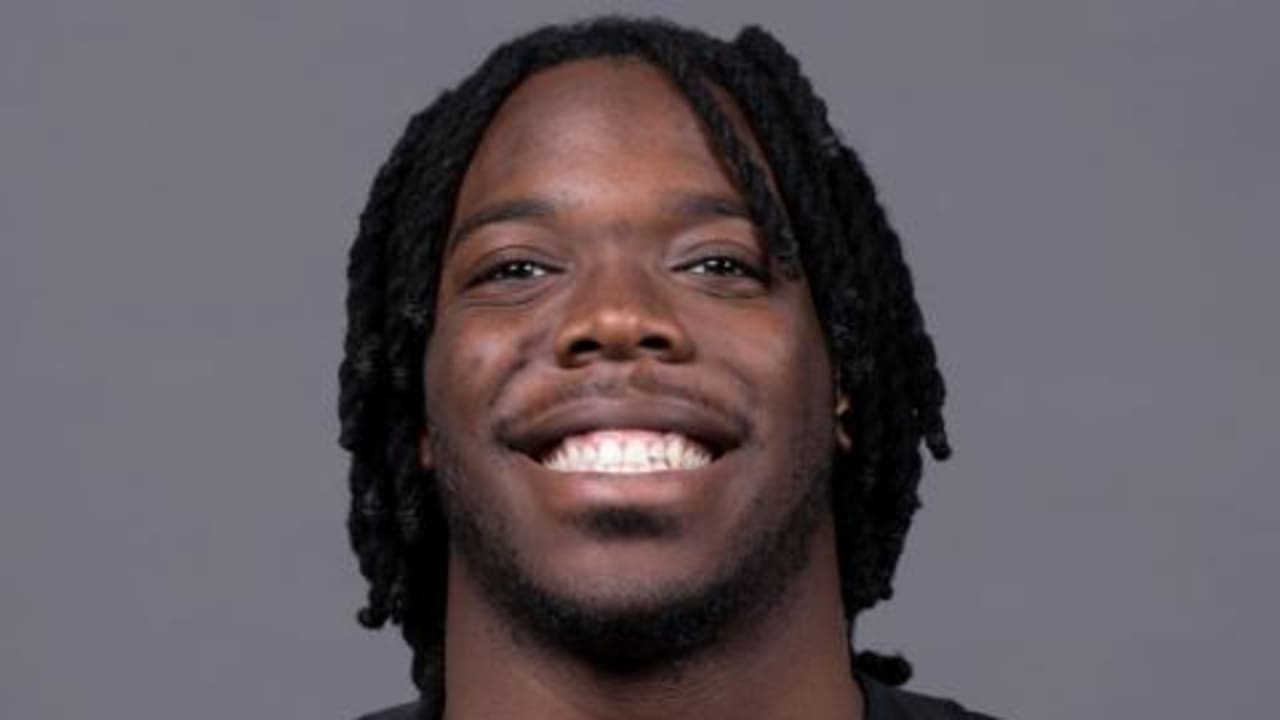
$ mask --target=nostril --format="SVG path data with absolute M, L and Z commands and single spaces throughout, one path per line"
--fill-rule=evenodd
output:
M 596 340 L 589 338 L 581 338 L 572 342 L 568 348 L 568 354 L 571 356 L 577 356 L 594 354 L 601 351 L 602 345 Z
M 673 343 L 668 339 L 660 335 L 650 335 L 642 338 L 633 345 L 606 343 L 591 337 L 584 337 L 576 339 L 568 345 L 566 353 L 569 358 L 582 358 L 597 357 L 616 358 L 633 357 L 636 352 L 647 354 L 664 355 L 672 351 Z
M 662 352 L 669 351 L 673 345 L 667 338 L 657 335 L 651 335 L 642 339 L 639 344 L 640 348 L 650 351 L 655 351 Z
M 682 328 L 672 320 L 633 306 L 620 307 L 605 306 L 571 319 L 556 331 L 553 341 L 557 361 L 566 366 L 576 366 L 597 360 L 618 361 L 637 360 L 644 357 L 663 362 L 677 362 L 689 359 L 693 349 Z

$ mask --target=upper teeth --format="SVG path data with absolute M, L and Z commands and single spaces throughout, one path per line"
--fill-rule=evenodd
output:
M 663 433 L 635 430 L 608 430 L 567 437 L 543 459 L 542 464 L 551 469 L 563 472 L 636 473 L 694 469 L 708 464 L 713 460 L 709 451 L 691 439 L 675 433 Z

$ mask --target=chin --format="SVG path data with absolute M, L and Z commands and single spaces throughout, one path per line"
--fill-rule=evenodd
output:
M 777 503 L 761 503 L 747 517 L 768 522 L 745 522 L 722 543 L 682 536 L 587 542 L 577 548 L 582 554 L 573 558 L 574 552 L 544 553 L 561 559 L 549 569 L 542 560 L 524 556 L 506 521 L 490 513 L 473 511 L 465 497 L 451 496 L 445 501 L 455 553 L 454 562 L 460 563 L 484 602 L 497 611 L 514 635 L 534 646 L 582 661 L 599 671 L 625 675 L 666 672 L 713 646 L 725 633 L 747 625 L 773 609 L 808 563 L 813 539 L 828 510 L 826 474 L 814 476 L 807 492 L 798 494 L 789 510 L 779 513 Z M 669 529 L 660 522 L 625 526 L 638 532 Z M 730 547 L 729 552 L 692 552 L 695 540 L 702 549 Z
M 545 580 L 530 578 L 526 601 L 535 595 L 541 605 L 570 610 L 576 615 L 601 618 L 636 618 L 654 614 L 673 614 L 714 600 L 722 582 L 704 572 L 676 573 L 668 568 L 666 574 L 636 572 L 634 567 L 626 574 L 593 575 L 563 574 Z
M 730 582 L 707 582 L 706 577 L 655 583 L 651 578 L 630 580 L 614 577 L 601 587 L 560 587 L 531 583 L 508 588 L 505 610 L 517 631 L 542 646 L 583 661 L 599 671 L 628 675 L 667 671 L 713 644 L 738 612 L 735 590 Z

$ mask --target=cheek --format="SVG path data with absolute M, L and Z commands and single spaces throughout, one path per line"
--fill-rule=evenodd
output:
M 802 313 L 775 313 L 763 314 L 740 325 L 736 331 L 726 329 L 722 322 L 715 331 L 725 340 L 726 356 L 746 366 L 752 384 L 761 390 L 776 391 L 780 389 L 788 396 L 806 395 L 806 400 L 829 393 L 832 376 L 824 337 L 815 319 Z
M 739 359 L 747 385 L 755 396 L 757 421 L 767 437 L 782 438 L 788 445 L 803 444 L 807 452 L 822 444 L 834 431 L 834 379 L 824 336 L 811 310 L 772 314 L 758 323 L 752 333 L 739 335 L 730 347 L 731 357 Z
M 513 343 L 509 328 L 488 328 L 481 324 L 452 322 L 446 319 L 439 323 L 429 339 L 424 365 L 426 411 L 436 422 L 436 427 L 449 427 L 459 424 L 468 426 L 467 419 L 480 416 L 477 411 L 491 406 L 494 394 L 500 392 L 504 383 L 514 372 L 519 354 Z

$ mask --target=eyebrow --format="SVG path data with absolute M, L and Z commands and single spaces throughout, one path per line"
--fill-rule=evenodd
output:
M 744 202 L 738 198 L 728 195 L 706 192 L 675 191 L 668 196 L 666 203 L 669 209 L 682 218 L 697 220 L 713 217 L 739 218 L 747 220 L 752 220 L 750 211 Z
M 497 202 L 483 207 L 461 220 L 449 236 L 446 252 L 451 253 L 465 240 L 485 226 L 512 221 L 550 218 L 557 214 L 558 204 L 545 198 L 533 197 L 523 197 Z M 673 215 L 690 220 L 700 220 L 720 217 L 753 220 L 748 207 L 739 199 L 730 195 L 696 191 L 671 191 L 664 199 L 664 205 Z
M 460 221 L 454 229 L 448 240 L 447 248 L 450 252 L 468 237 L 487 225 L 518 220 L 548 218 L 556 213 L 556 205 L 549 200 L 533 197 L 527 197 L 503 201 L 485 206 Z

